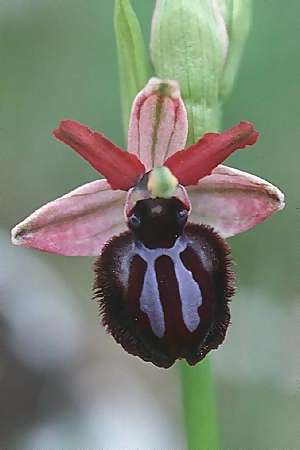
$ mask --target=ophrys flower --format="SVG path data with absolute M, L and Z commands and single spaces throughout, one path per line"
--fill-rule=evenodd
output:
M 129 128 L 127 153 L 120 149 L 102 135 L 75 121 L 64 120 L 54 132 L 55 137 L 70 146 L 106 178 L 89 183 L 40 208 L 12 230 L 13 243 L 46 251 L 68 255 L 98 255 L 96 263 L 95 295 L 99 302 L 104 324 L 114 337 L 127 351 L 159 366 L 168 367 L 178 358 L 184 358 L 191 364 L 198 362 L 213 348 L 217 348 L 224 338 L 230 318 L 228 302 L 233 293 L 229 248 L 223 239 L 253 227 L 283 207 L 283 194 L 275 187 L 258 177 L 220 165 L 233 151 L 256 143 L 258 134 L 250 123 L 244 121 L 223 133 L 207 133 L 195 144 L 184 150 L 188 129 L 186 111 L 176 82 L 152 79 L 137 96 L 133 104 Z

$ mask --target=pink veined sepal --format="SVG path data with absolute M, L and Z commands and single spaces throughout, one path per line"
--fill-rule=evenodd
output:
M 136 155 L 144 164 L 147 171 L 154 167 L 161 166 L 167 158 L 179 150 L 185 147 L 188 132 L 187 113 L 183 102 L 180 95 L 180 90 L 176 81 L 164 80 L 156 78 L 152 78 L 145 87 L 136 97 L 133 103 L 130 119 L 128 134 L 128 151 Z
M 86 184 L 55 200 L 44 205 L 12 229 L 12 242 L 17 245 L 34 248 L 44 251 L 71 256 L 95 256 L 99 255 L 104 244 L 114 236 L 127 229 L 123 215 L 123 207 L 127 193 L 120 190 L 112 190 L 108 182 L 103 179 Z
M 197 185 L 188 187 L 187 191 L 192 205 L 192 209 L 190 217 L 190 222 L 205 224 L 212 226 L 223 238 L 227 238 L 248 230 L 267 219 L 274 213 L 280 210 L 284 207 L 284 195 L 279 189 L 267 181 L 248 173 L 222 165 L 213 170 L 212 174 L 200 180 Z

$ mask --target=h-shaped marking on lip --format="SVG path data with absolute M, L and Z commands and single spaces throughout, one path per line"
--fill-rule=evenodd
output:
M 194 279 L 192 274 L 184 265 L 179 255 L 187 248 L 187 240 L 182 236 L 176 240 L 172 248 L 149 249 L 139 242 L 136 246 L 136 254 L 140 256 L 145 262 L 147 266 L 144 278 L 143 286 L 140 298 L 140 304 L 141 310 L 147 314 L 153 331 L 157 337 L 162 338 L 165 333 L 165 325 L 164 314 L 160 298 L 155 269 L 155 261 L 161 256 L 166 256 L 170 257 L 174 265 L 175 274 L 177 279 L 181 303 L 182 314 L 185 325 L 190 332 L 195 331 L 200 322 L 200 318 L 198 310 L 202 303 L 202 295 L 201 290 L 198 284 Z

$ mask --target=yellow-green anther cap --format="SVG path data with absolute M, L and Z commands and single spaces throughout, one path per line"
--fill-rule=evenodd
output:
M 172 197 L 178 185 L 178 180 L 171 172 L 167 167 L 157 167 L 150 172 L 148 181 L 147 186 L 148 191 L 150 192 L 153 197 L 170 198 Z
M 188 143 L 194 142 L 205 132 L 218 129 L 221 102 L 232 86 L 243 44 L 249 27 L 251 0 L 157 0 L 153 17 L 150 48 L 152 61 L 158 77 L 178 80 L 182 96 L 188 111 L 189 131 Z

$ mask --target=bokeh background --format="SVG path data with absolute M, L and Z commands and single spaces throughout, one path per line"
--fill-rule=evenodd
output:
M 68 450 L 73 449 L 182 449 L 186 448 L 180 403 L 180 382 L 176 367 L 167 371 L 158 369 L 124 353 L 99 325 L 96 304 L 91 301 L 92 259 L 60 257 L 12 247 L 9 241 L 9 229 L 42 204 L 80 185 L 96 178 L 95 172 L 66 147 L 53 140 L 50 133 L 61 118 L 70 117 L 99 129 L 119 144 L 123 143 L 119 96 L 117 63 L 112 21 L 113 0 L 0 0 L 0 184 L 1 223 L 0 228 L 0 448 Z M 254 150 L 239 153 L 231 158 L 230 165 L 256 174 L 280 186 L 287 196 L 286 209 L 256 228 L 231 240 L 238 276 L 238 292 L 232 303 L 232 322 L 225 345 L 212 355 L 218 398 L 218 407 L 223 449 L 300 449 L 300 347 L 299 258 L 300 254 L 299 137 L 299 29 L 300 5 L 297 0 L 289 0 L 288 4 L 273 0 L 255 0 L 253 23 L 234 90 L 224 109 L 224 128 L 244 119 L 253 121 L 262 135 Z M 154 0 L 134 0 L 147 40 Z

